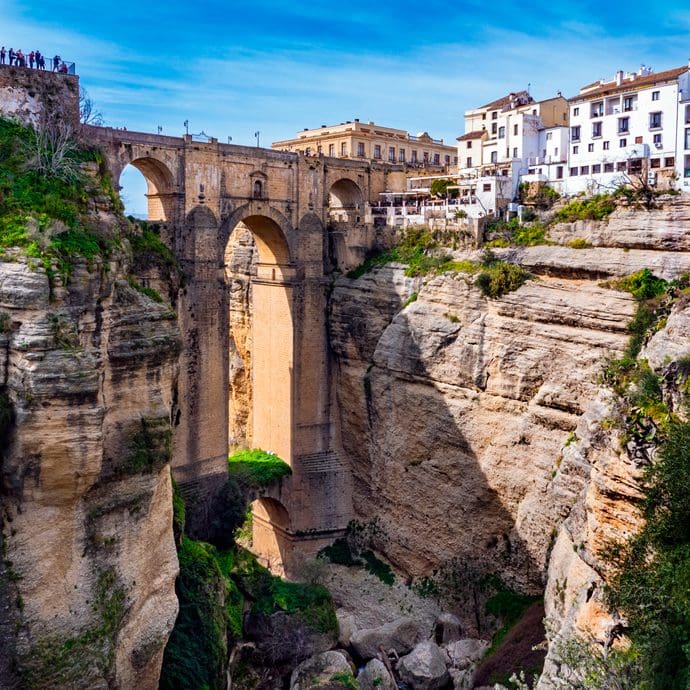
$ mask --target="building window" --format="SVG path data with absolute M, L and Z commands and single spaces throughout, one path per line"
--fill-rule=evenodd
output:
M 304 152 L 306 156 L 311 156 L 311 147 L 306 147 Z
M 513 158 L 518 158 L 518 147 L 514 147 L 513 150 Z
M 518 124 L 514 124 L 513 129 L 513 131 L 514 135 L 518 135 Z
M 445 155 L 444 160 L 446 165 L 450 165 L 451 159 L 450 160 L 450 155 Z
M 619 172 L 625 172 L 626 170 L 626 163 L 625 161 L 621 161 L 616 164 L 616 170 Z
M 649 116 L 649 129 L 662 128 L 662 112 L 652 112 Z
M 623 133 L 627 133 L 629 130 L 629 117 L 622 117 L 618 119 L 618 130 L 617 130 L 619 134 Z
M 358 144 L 357 153 L 358 157 L 364 157 L 365 153 L 365 149 L 364 144 L 363 142 L 358 142 Z
M 576 167 L 571 167 L 569 172 L 570 176 L 577 176 L 578 174 L 578 168 Z
M 571 129 L 571 140 L 574 141 L 579 141 L 580 139 L 580 127 L 579 125 L 577 126 L 572 126 Z
M 495 135 L 497 132 L 498 124 L 495 122 L 492 123 L 491 133 Z
M 602 123 L 600 121 L 592 123 L 592 138 L 601 137 L 602 133 Z
M 601 164 L 593 164 L 592 167 L 592 174 L 599 174 L 601 171 Z
M 627 145 L 627 139 L 624 137 L 619 140 L 619 148 L 625 148 Z
M 498 138 L 505 138 L 505 126 L 502 126 L 498 128 Z
M 610 142 L 608 141 L 604 141 L 603 144 L 603 150 L 609 150 L 610 148 Z
M 262 182 L 259 180 L 255 180 L 254 183 L 254 187 L 253 194 L 254 198 L 260 199 L 263 195 L 263 189 Z
M 404 148 L 400 148 L 399 151 L 399 159 L 398 157 L 399 162 L 405 162 L 406 159 L 405 150 Z
M 576 145 L 574 146 L 573 147 L 573 154 L 575 155 L 579 153 L 579 147 L 580 146 Z
M 381 145 L 374 145 L 374 158 L 377 159 L 381 159 Z
M 685 128 L 684 139 L 684 147 L 686 150 L 690 149 L 690 128 Z
M 341 145 L 341 156 L 347 156 L 347 146 L 346 142 L 342 142 Z
M 641 136 L 636 136 L 635 139 L 635 144 L 642 144 L 643 142 L 643 137 Z
M 675 157 L 666 157 L 664 160 L 664 167 L 675 167 Z
M 662 134 L 660 133 L 655 133 L 653 136 L 653 142 L 656 147 L 661 147 L 662 145 Z
M 628 167 L 628 171 L 632 173 L 636 173 L 638 174 L 642 172 L 642 161 L 641 157 L 636 159 L 630 160 Z
M 652 158 L 650 161 L 650 166 L 652 169 L 661 167 L 661 159 L 659 158 Z
M 556 179 L 563 179 L 563 166 L 557 166 L 556 171 Z
M 685 155 L 684 162 L 684 177 L 690 177 L 690 157 L 689 155 Z
M 414 149 L 411 153 L 411 162 L 414 164 L 416 164 L 418 160 L 418 152 L 415 150 Z
M 471 149 L 472 147 L 472 141 L 467 141 L 466 143 L 466 147 L 467 149 Z
M 472 166 L 472 157 L 467 157 L 466 162 L 466 166 L 467 168 L 471 168 Z
M 546 135 L 546 140 L 548 141 L 552 139 L 552 132 L 547 132 Z
M 492 113 L 492 120 L 496 120 L 499 112 L 495 111 L 493 112 Z
M 497 161 L 497 151 L 492 151 L 490 157 L 491 163 L 496 163 Z
M 573 116 L 579 116 L 579 107 L 575 107 L 574 109 L 573 107 Z
M 389 147 L 388 152 L 388 158 L 389 162 L 395 162 L 396 159 L 395 154 L 395 147 Z
M 436 153 L 433 156 L 433 164 L 437 166 L 440 165 L 440 154 Z
M 559 148 L 557 147 L 555 147 L 554 152 L 554 156 L 557 157 L 558 157 L 559 153 Z
M 580 170 L 580 174 L 583 175 L 588 175 L 589 173 L 589 166 L 581 166 Z
M 623 99 L 623 108 L 624 112 L 630 112 L 636 109 L 637 96 L 632 95 L 630 96 L 625 96 Z
M 660 96 L 660 92 L 658 91 L 653 91 L 652 94 L 652 101 L 658 101 Z
M 591 118 L 603 116 L 604 109 L 604 105 L 603 101 L 599 101 L 591 104 Z
M 590 153 L 594 151 L 594 145 L 595 144 L 592 143 L 588 144 L 588 152 L 590 152 Z
M 335 157 L 335 144 L 330 144 L 328 150 L 328 155 L 331 157 Z
M 604 163 L 604 171 L 605 173 L 609 173 L 614 172 L 614 164 L 612 163 Z
M 423 161 L 426 165 L 427 164 L 429 163 L 429 153 L 427 152 L 423 152 Z
M 486 192 L 490 192 L 492 187 L 491 184 L 492 183 L 484 183 L 483 186 L 483 191 Z

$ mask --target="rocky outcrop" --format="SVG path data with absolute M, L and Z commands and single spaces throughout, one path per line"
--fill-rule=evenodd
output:
M 16 640 L 2 639 L 3 651 L 14 648 L 23 682 L 33 687 L 157 687 L 163 650 L 177 613 L 174 583 L 178 567 L 173 538 L 170 467 L 170 411 L 174 393 L 180 344 L 174 314 L 169 306 L 158 304 L 128 285 L 120 265 L 77 264 L 66 287 L 57 281 L 51 287 L 45 271 L 27 258 L 0 262 L 0 381 L 3 404 L 11 407 L 14 423 L 2 453 L 2 521 L 5 563 L 10 565 L 12 586 L 5 593 L 18 631 Z
M 331 340 L 338 367 L 338 386 L 343 444 L 353 472 L 355 509 L 362 520 L 378 516 L 375 545 L 396 567 L 414 576 L 428 575 L 441 564 L 451 561 L 461 569 L 466 561 L 485 572 L 497 572 L 517 586 L 539 591 L 553 532 L 561 518 L 545 498 L 561 449 L 584 411 L 596 397 L 602 362 L 621 351 L 627 340 L 626 326 L 635 308 L 629 295 L 603 288 L 591 280 L 542 279 L 529 281 L 520 289 L 495 300 L 485 299 L 466 274 L 447 274 L 426 280 L 405 278 L 401 269 L 390 265 L 356 280 L 338 279 L 331 300 Z
M 385 624 L 376 628 L 359 630 L 351 636 L 350 644 L 361 659 L 372 659 L 382 651 L 387 654 L 392 650 L 398 655 L 410 652 L 416 644 L 423 639 L 424 633 L 420 624 L 416 621 L 409 618 L 401 618 Z
M 685 195 L 663 197 L 654 201 L 656 207 L 648 210 L 643 207 L 621 206 L 603 221 L 579 221 L 572 223 L 560 223 L 551 227 L 548 232 L 551 239 L 564 244 L 575 239 L 583 240 L 596 247 L 616 247 L 632 249 L 646 249 L 655 252 L 660 250 L 671 251 L 690 251 L 690 239 L 685 229 L 690 221 L 690 202 Z
M 338 651 L 327 651 L 309 658 L 296 667 L 290 678 L 290 690 L 303 690 L 333 688 L 333 690 L 342 690 L 344 679 L 351 678 L 351 682 L 354 683 L 354 679 L 350 665 L 344 654 Z
M 396 667 L 402 681 L 414 690 L 437 690 L 445 685 L 449 681 L 449 676 L 441 649 L 433 642 L 427 641 L 419 644 L 408 655 L 401 657 Z
M 538 687 L 543 690 L 562 686 L 558 683 L 570 672 L 562 664 L 560 655 L 564 641 L 579 638 L 608 648 L 620 632 L 621 620 L 607 605 L 604 590 L 610 566 L 605 549 L 612 544 L 625 542 L 642 527 L 641 503 L 643 496 L 641 479 L 646 462 L 637 457 L 633 443 L 624 443 L 620 426 L 612 423 L 620 414 L 616 395 L 604 389 L 583 416 L 576 430 L 577 440 L 564 450 L 560 469 L 549 490 L 549 499 L 559 504 L 564 520 L 558 531 L 549 562 L 545 601 L 550 644 L 544 672 Z M 655 371 L 672 370 L 674 362 L 690 355 L 690 308 L 681 300 L 672 311 L 664 327 L 652 336 L 640 355 Z M 680 397 L 667 390 L 670 403 L 680 403 Z M 682 405 L 675 404 L 675 412 L 684 414 Z

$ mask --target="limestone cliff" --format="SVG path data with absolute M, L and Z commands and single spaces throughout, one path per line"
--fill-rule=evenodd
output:
M 388 267 L 355 281 L 339 279 L 332 297 L 331 331 L 332 345 L 337 359 L 343 445 L 353 466 L 356 509 L 361 518 L 378 515 L 382 536 L 377 546 L 397 566 L 413 576 L 429 575 L 436 567 L 453 558 L 470 559 L 485 571 L 498 570 L 513 583 L 535 591 L 540 589 L 551 535 L 558 521 L 558 511 L 544 499 L 562 445 L 597 392 L 597 379 L 604 359 L 621 350 L 627 339 L 625 328 L 635 306 L 629 296 L 599 287 L 593 280 L 534 279 L 515 292 L 494 300 L 485 299 L 466 274 L 448 274 L 423 281 L 404 277 L 401 269 Z M 403 306 L 414 292 L 416 299 Z
M 171 308 L 158 304 L 131 288 L 115 264 L 107 271 L 79 266 L 67 287 L 57 287 L 52 296 L 45 271 L 21 259 L 0 262 L 0 304 L 5 326 L 0 337 L 2 382 L 5 398 L 12 406 L 15 423 L 3 452 L 2 487 L 4 558 L 13 584 L 5 608 L 20 629 L 16 640 L 3 639 L 4 645 L 15 643 L 19 671 L 32 687 L 156 687 L 163 649 L 178 610 L 173 587 L 178 564 L 172 534 L 171 480 L 169 466 L 170 410 L 179 344 Z

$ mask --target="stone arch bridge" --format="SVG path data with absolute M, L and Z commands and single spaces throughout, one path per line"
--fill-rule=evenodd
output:
M 127 164 L 137 167 L 147 180 L 149 219 L 161 221 L 163 237 L 184 267 L 185 283 L 178 300 L 178 317 L 184 340 L 174 428 L 173 474 L 183 489 L 191 493 L 225 475 L 228 450 L 229 300 L 224 267 L 225 250 L 232 231 L 242 222 L 253 234 L 260 258 L 252 279 L 252 445 L 276 452 L 290 464 L 294 474 L 255 509 L 254 546 L 263 556 L 290 569 L 297 559 L 312 554 L 344 529 L 351 517 L 349 478 L 338 451 L 326 326 L 326 275 L 334 268 L 346 270 L 359 263 L 375 241 L 370 204 L 393 183 L 402 185 L 402 171 L 388 166 L 247 147 L 206 142 L 90 126 L 86 136 L 102 149 L 115 182 Z

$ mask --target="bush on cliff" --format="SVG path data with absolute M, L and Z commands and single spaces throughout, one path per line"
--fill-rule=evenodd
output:
M 113 242 L 99 233 L 90 214 L 92 210 L 94 196 L 105 193 L 117 201 L 117 197 L 106 174 L 100 172 L 96 179 L 83 172 L 82 165 L 101 162 L 98 152 L 79 147 L 74 143 L 63 152 L 64 161 L 71 172 L 68 176 L 50 168 L 38 167 L 35 162 L 36 152 L 41 146 L 37 132 L 7 118 L 0 118 L 0 255 L 12 247 L 19 247 L 27 256 L 37 259 L 52 276 L 53 264 L 66 281 L 69 277 L 75 256 L 80 256 L 90 261 L 99 256 L 107 256 Z
M 601 221 L 608 217 L 616 208 L 616 202 L 609 194 L 598 194 L 588 199 L 578 200 L 574 200 L 566 204 L 557 210 L 553 218 L 554 222 L 575 222 L 579 220 L 588 220 Z
M 275 454 L 259 449 L 244 449 L 236 452 L 228 457 L 228 471 L 230 476 L 242 485 L 255 489 L 261 488 L 274 483 L 287 476 L 292 474 L 291 467 Z

